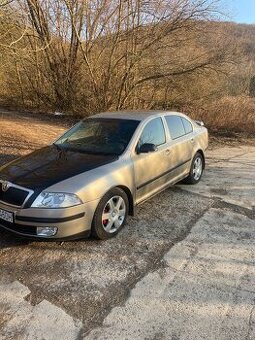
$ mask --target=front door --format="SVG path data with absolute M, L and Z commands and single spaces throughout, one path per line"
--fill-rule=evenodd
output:
M 155 118 L 147 123 L 142 132 L 138 142 L 137 151 L 141 145 L 148 143 L 156 145 L 157 149 L 156 151 L 147 153 L 141 153 L 137 152 L 134 156 L 133 160 L 134 162 L 135 179 L 136 183 L 136 203 L 138 203 L 152 195 L 155 192 L 164 184 L 164 174 L 166 174 L 169 166 L 168 161 L 168 154 L 169 150 L 167 146 L 165 129 L 161 118 Z

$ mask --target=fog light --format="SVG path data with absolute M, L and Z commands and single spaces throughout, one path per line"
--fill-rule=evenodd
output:
M 57 232 L 58 228 L 56 227 L 37 227 L 37 235 L 40 236 L 54 236 Z

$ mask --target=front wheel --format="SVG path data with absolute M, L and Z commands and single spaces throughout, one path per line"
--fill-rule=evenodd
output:
M 118 188 L 114 188 L 104 195 L 97 207 L 94 216 L 92 223 L 92 235 L 98 239 L 104 240 L 110 238 L 114 236 L 123 228 L 127 218 L 129 205 L 127 195 L 122 189 Z
M 204 168 L 204 160 L 202 155 L 200 154 L 202 153 L 196 153 L 196 154 L 193 159 L 191 165 L 190 172 L 188 177 L 184 179 L 184 183 L 191 184 L 195 184 L 199 182 L 202 176 Z

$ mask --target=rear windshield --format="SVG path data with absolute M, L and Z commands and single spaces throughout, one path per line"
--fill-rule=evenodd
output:
M 119 155 L 123 153 L 131 139 L 140 121 L 135 120 L 115 119 L 109 118 L 90 118 L 80 122 L 58 139 L 54 144 L 62 148 L 75 150 L 87 153 L 98 154 L 110 154 Z

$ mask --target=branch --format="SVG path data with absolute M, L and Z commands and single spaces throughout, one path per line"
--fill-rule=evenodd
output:
M 157 80 L 170 77 L 187 74 L 191 73 L 203 68 L 204 69 L 211 66 L 211 60 L 208 60 L 204 62 L 185 69 L 178 70 L 165 73 L 160 73 L 156 74 L 140 79 L 136 82 L 133 85 L 129 90 L 129 91 L 123 99 L 120 105 L 119 104 L 120 109 L 125 103 L 127 99 L 130 95 L 139 85 L 152 80 Z
M 0 0 L 0 7 L 3 7 L 8 5 L 14 1 L 15 0 Z

